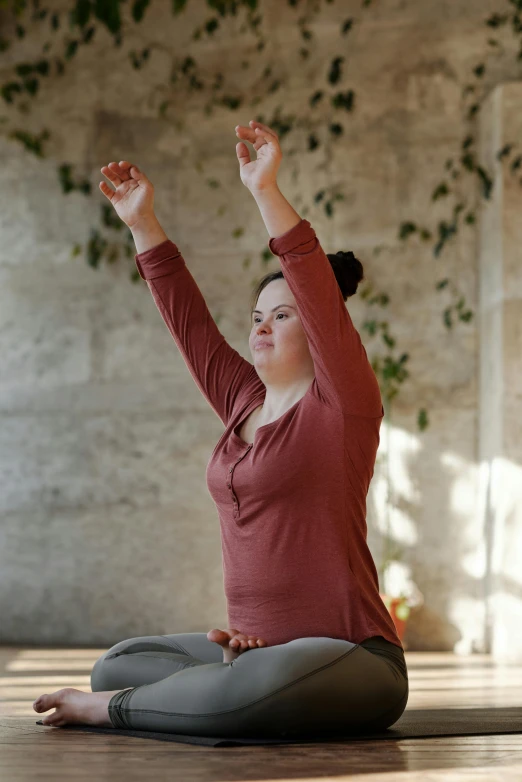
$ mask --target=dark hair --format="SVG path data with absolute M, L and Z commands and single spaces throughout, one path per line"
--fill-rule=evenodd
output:
M 354 295 L 357 291 L 358 283 L 364 278 L 363 267 L 361 263 L 350 250 L 347 252 L 339 251 L 334 254 L 327 254 L 327 257 L 332 267 L 344 301 L 350 296 Z M 255 307 L 262 290 L 272 281 L 276 279 L 284 278 L 283 270 L 269 273 L 260 280 L 252 294 L 251 312 Z

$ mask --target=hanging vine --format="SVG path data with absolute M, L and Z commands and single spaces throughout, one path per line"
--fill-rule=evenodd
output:
M 117 48 L 123 44 L 122 8 L 129 5 L 130 23 L 140 24 L 149 8 L 151 0 L 77 0 L 67 12 L 53 12 L 36 0 L 0 0 L 0 11 L 5 29 L 11 27 L 12 39 L 0 36 L 0 51 L 5 51 L 25 37 L 28 25 L 41 25 L 41 35 L 52 37 L 43 44 L 41 57 L 15 64 L 12 75 L 0 88 L 3 101 L 10 113 L 29 114 L 31 101 L 37 98 L 42 79 L 62 77 L 82 47 L 92 42 L 100 25 L 106 29 Z M 128 53 L 130 65 L 135 71 L 145 68 L 154 50 L 167 51 L 172 59 L 169 83 L 152 88 L 151 99 L 159 117 L 169 122 L 168 109 L 184 90 L 210 93 L 203 112 L 210 116 L 215 106 L 236 112 L 246 105 L 250 108 L 262 103 L 264 97 L 281 90 L 285 83 L 268 64 L 257 83 L 248 86 L 254 97 L 248 101 L 240 94 L 226 91 L 226 79 L 223 73 L 213 74 L 213 81 L 207 84 L 191 54 L 175 55 L 163 45 L 152 42 L 139 51 L 133 50 Z M 331 169 L 333 145 L 344 133 L 343 117 L 356 109 L 356 96 L 353 89 L 342 89 L 344 55 L 332 57 L 326 77 L 327 88 L 313 91 L 308 102 L 308 117 L 285 116 L 278 106 L 270 118 L 257 115 L 256 119 L 273 127 L 282 139 L 300 127 L 308 129 L 307 150 L 311 155 L 323 145 L 326 162 L 317 168 Z M 479 181 L 481 195 L 489 200 L 493 186 L 490 176 L 476 161 L 473 133 L 466 128 L 459 159 L 446 161 L 444 178 L 431 192 L 431 202 L 453 198 L 456 202 L 451 209 L 451 217 L 440 221 L 434 231 L 411 220 L 403 221 L 398 228 L 398 240 L 406 243 L 417 237 L 421 243 L 433 242 L 432 251 L 435 258 L 439 258 L 447 244 L 455 240 L 461 224 L 475 226 L 475 216 L 458 187 L 464 173 Z M 135 252 L 132 234 L 104 202 L 100 207 L 100 226 L 92 228 L 85 249 L 77 243 L 72 250 L 72 257 L 85 252 L 86 261 L 92 268 L 99 268 L 102 260 L 113 264 L 122 252 L 131 259 Z M 375 316 L 363 322 L 363 329 L 373 338 L 379 336 L 387 351 L 372 361 L 386 406 L 390 406 L 409 374 L 406 366 L 410 354 L 392 355 L 396 344 L 387 320 Z M 215 35 L 230 16 L 245 15 L 240 33 L 250 32 L 257 37 L 256 51 L 261 53 L 266 46 L 258 0 L 205 0 L 210 15 L 192 31 L 192 41 Z M 442 314 L 444 325 L 451 330 L 455 318 L 467 324 L 474 316 L 458 287 L 447 277 L 436 282 L 435 290 L 450 293 L 450 300 Z M 321 2 L 287 0 L 288 6 L 299 12 L 301 4 L 306 8 L 296 20 L 302 43 L 297 53 L 303 61 L 311 57 L 310 42 L 314 40 L 313 19 L 321 11 Z M 462 96 L 464 104 L 471 95 L 472 104 L 464 107 L 466 123 L 472 125 L 482 102 L 494 84 L 483 87 L 487 64 L 480 62 L 471 69 L 476 82 L 465 85 Z M 29 153 L 45 158 L 45 146 L 52 137 L 48 128 L 35 135 L 22 128 L 12 128 L 6 132 L 7 137 L 22 144 Z M 63 194 L 77 191 L 88 197 L 92 196 L 90 181 L 86 177 L 75 173 L 73 164 L 62 162 L 56 170 Z M 521 38 L 522 0 L 508 0 L 511 12 L 491 14 L 485 22 L 486 28 L 498 30 L 510 23 L 513 33 Z M 313 204 L 322 206 L 328 219 L 334 216 L 336 203 L 345 199 L 339 184 L 334 184 L 313 194 Z M 389 306 L 389 294 L 377 291 L 370 284 L 360 291 L 369 308 Z M 358 20 L 349 17 L 341 23 L 339 33 L 342 38 L 353 32 Z M 179 17 L 186 10 L 189 0 L 171 0 L 172 16 Z M 490 56 L 502 55 L 503 47 L 499 39 L 489 37 Z M 417 426 L 422 432 L 429 424 L 426 408 L 417 413 Z M 259 255 L 262 266 L 270 263 L 273 257 L 267 246 Z M 507 159 L 515 145 L 509 144 L 497 153 L 498 160 Z M 513 174 L 520 166 L 521 158 L 519 154 L 510 166 Z M 220 189 L 219 180 L 207 179 L 208 188 Z M 123 240 L 111 242 L 111 232 L 124 234 Z M 135 282 L 141 278 L 134 266 L 130 277 Z M 297 150 L 289 148 L 285 153 L 290 161 Z M 362 0 L 361 8 L 369 8 L 373 0 Z M 296 182 L 300 171 L 295 166 L 291 175 Z M 178 129 L 183 129 L 183 120 L 172 120 Z M 248 256 L 243 262 L 244 270 L 250 266 L 251 260 Z M 2 116 L 0 122 L 9 125 L 10 116 Z M 232 236 L 240 237 L 242 228 L 232 231 Z M 314 120 L 314 111 L 318 107 L 322 113 Z M 244 60 L 240 67 L 247 69 L 250 62 Z M 228 208 L 222 204 L 217 213 L 221 214 Z M 303 206 L 301 214 L 306 216 L 309 207 Z M 54 41 L 59 52 L 51 54 Z M 384 249 L 382 245 L 374 249 L 374 254 Z M 521 43 L 517 59 L 522 60 Z M 328 5 L 335 0 L 322 0 Z M 202 173 L 202 164 L 195 166 Z M 61 30 L 64 38 L 57 40 Z

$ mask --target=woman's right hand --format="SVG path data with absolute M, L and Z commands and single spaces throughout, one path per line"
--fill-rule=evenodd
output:
M 99 182 L 100 191 L 107 197 L 114 207 L 116 212 L 122 221 L 131 229 L 144 219 L 154 215 L 154 187 L 148 178 L 134 165 L 125 160 L 118 163 L 112 162 L 101 168 L 102 174 L 116 187 L 115 191 L 105 182 Z

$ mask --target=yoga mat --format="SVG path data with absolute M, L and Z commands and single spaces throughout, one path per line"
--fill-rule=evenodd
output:
M 427 709 L 422 710 L 406 709 L 399 720 L 391 727 L 383 731 L 369 733 L 365 732 L 304 738 L 242 738 L 212 737 L 99 727 L 84 725 L 67 725 L 53 730 L 75 730 L 158 740 L 221 747 L 248 745 L 294 744 L 385 739 L 394 739 L 427 738 L 443 736 L 460 736 L 522 733 L 522 707 L 499 708 Z M 36 725 L 43 725 L 41 719 Z

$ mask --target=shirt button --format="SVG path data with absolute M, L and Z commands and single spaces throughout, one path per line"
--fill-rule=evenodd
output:
M 232 473 L 232 468 L 233 470 L 232 466 L 229 470 L 229 473 Z

